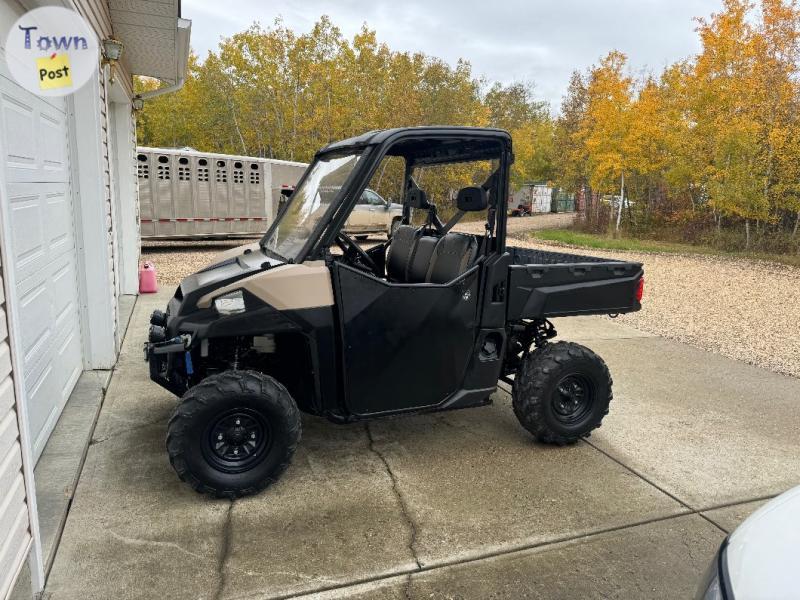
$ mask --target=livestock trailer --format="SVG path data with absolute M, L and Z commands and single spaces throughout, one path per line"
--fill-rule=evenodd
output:
M 192 238 L 250 236 L 263 233 L 276 216 L 282 190 L 293 188 L 307 167 L 306 163 L 251 157 L 200 152 L 189 148 L 177 149 L 138 147 L 136 159 L 139 193 L 141 238 L 145 239 L 164 238 Z

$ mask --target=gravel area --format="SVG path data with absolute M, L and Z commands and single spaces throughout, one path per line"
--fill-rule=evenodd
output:
M 781 373 L 800 377 L 800 268 L 760 261 L 697 255 L 653 254 L 575 249 L 576 253 L 613 257 L 644 263 L 646 281 L 643 308 L 639 313 L 619 316 L 618 321 L 644 331 L 680 341 Z M 222 250 L 251 242 L 239 239 L 222 241 L 144 242 L 142 250 L 143 259 L 156 263 L 159 281 L 163 285 L 176 285 L 182 279 L 210 263 L 214 256 Z M 548 214 L 508 219 L 509 243 L 534 248 L 552 248 L 558 244 L 533 242 L 526 239 L 526 231 L 566 226 L 574 219 L 572 214 Z M 465 223 L 457 229 L 478 233 L 483 231 L 483 223 Z
M 546 229 L 562 228 L 570 226 L 574 221 L 576 213 L 545 213 L 522 217 L 509 217 L 507 220 L 507 234 L 512 235 L 533 230 Z M 484 233 L 484 222 L 468 222 L 456 226 L 455 230 L 475 233 Z
M 226 249 L 252 243 L 255 239 L 216 240 L 210 241 L 142 241 L 142 254 L 141 261 L 152 261 L 156 268 L 159 285 L 175 286 L 185 277 L 192 274 L 211 263 L 215 256 Z
M 617 320 L 640 330 L 683 342 L 780 373 L 800 377 L 800 268 L 770 262 L 697 255 L 658 254 L 603 251 L 582 248 L 573 250 L 578 253 L 636 261 L 644 264 L 645 288 L 642 311 L 619 316 Z M 536 243 L 515 239 L 508 242 L 514 245 L 536 248 L 553 249 L 554 244 Z

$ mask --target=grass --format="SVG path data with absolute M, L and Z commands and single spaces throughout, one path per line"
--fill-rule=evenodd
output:
M 606 235 L 587 233 L 566 229 L 545 229 L 529 233 L 532 238 L 543 241 L 548 241 L 583 248 L 651 253 L 694 254 L 736 257 L 763 260 L 796 266 L 800 266 L 800 256 L 789 254 L 771 254 L 748 252 L 727 252 L 707 246 L 686 244 L 656 240 L 626 237 L 611 237 Z

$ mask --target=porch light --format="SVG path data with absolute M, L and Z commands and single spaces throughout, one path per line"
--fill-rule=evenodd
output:
M 123 43 L 113 38 L 109 38 L 102 41 L 104 61 L 110 63 L 120 61 L 124 47 Z

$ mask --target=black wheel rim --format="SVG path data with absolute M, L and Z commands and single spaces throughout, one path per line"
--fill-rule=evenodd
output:
M 560 379 L 553 392 L 551 402 L 554 416 L 561 424 L 573 426 L 579 424 L 589 416 L 592 410 L 595 398 L 594 385 L 588 377 L 578 374 L 569 374 Z
M 268 422 L 256 411 L 246 408 L 238 408 L 229 411 L 212 420 L 208 428 L 203 450 L 206 457 L 218 470 L 229 473 L 237 473 L 249 470 L 266 456 L 272 444 L 272 433 Z

